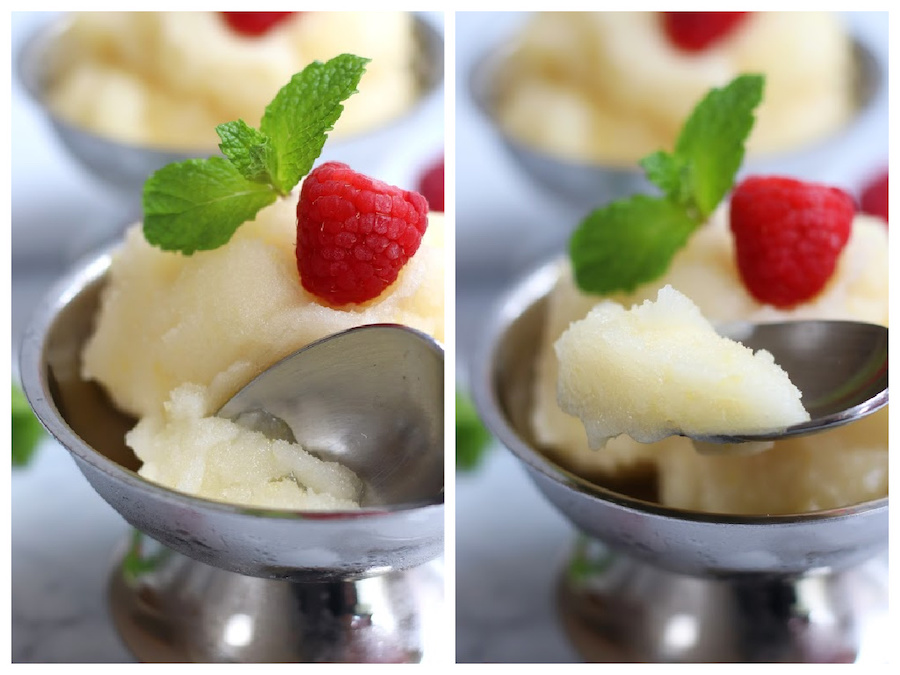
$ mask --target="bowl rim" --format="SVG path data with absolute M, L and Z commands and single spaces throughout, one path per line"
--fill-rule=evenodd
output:
M 491 81 L 519 49 L 518 31 L 488 46 L 474 59 L 467 73 L 466 82 L 469 97 L 492 131 L 514 152 L 554 163 L 568 170 L 595 171 L 611 174 L 644 175 L 638 163 L 642 157 L 637 157 L 631 162 L 612 162 L 605 164 L 601 161 L 566 156 L 524 141 L 507 130 L 498 120 L 495 101 L 491 92 Z M 803 142 L 787 149 L 747 154 L 745 166 L 788 159 L 797 154 L 819 151 L 848 138 L 864 122 L 863 118 L 888 87 L 886 66 L 856 32 L 848 27 L 844 32 L 850 40 L 854 74 L 852 91 L 855 102 L 854 113 L 841 127 L 829 134 Z
M 495 357 L 503 339 L 514 322 L 526 312 L 547 298 L 563 268 L 564 256 L 556 256 L 535 266 L 498 298 L 489 324 L 475 352 L 471 377 L 475 403 L 486 424 L 500 442 L 531 470 L 555 483 L 585 496 L 625 510 L 688 523 L 715 523 L 751 527 L 774 527 L 826 520 L 832 521 L 847 518 L 857 514 L 873 514 L 888 510 L 889 497 L 838 507 L 796 514 L 732 514 L 701 511 L 672 507 L 622 494 L 596 484 L 559 465 L 526 441 L 509 422 L 500 400 L 495 384 Z
M 48 369 L 43 361 L 47 337 L 61 311 L 83 292 L 95 284 L 102 283 L 117 249 L 121 247 L 121 242 L 114 242 L 86 256 L 53 284 L 37 307 L 22 337 L 19 360 L 22 389 L 39 420 L 49 433 L 78 460 L 82 461 L 116 481 L 122 483 L 155 500 L 161 500 L 177 506 L 207 509 L 225 514 L 252 518 L 267 517 L 285 520 L 324 521 L 339 519 L 389 519 L 417 513 L 444 512 L 445 488 L 432 498 L 381 506 L 369 506 L 351 510 L 308 510 L 273 508 L 237 504 L 210 499 L 178 491 L 150 480 L 108 458 L 90 446 L 67 423 L 54 403 L 48 380 Z M 443 353 L 443 344 L 434 340 Z
M 78 135 L 93 142 L 162 158 L 178 158 L 189 159 L 219 154 L 219 146 L 182 148 L 174 146 L 134 143 L 78 126 L 62 115 L 47 103 L 41 81 L 47 74 L 41 59 L 51 47 L 53 41 L 64 33 L 73 20 L 74 11 L 65 11 L 41 23 L 26 36 L 14 56 L 13 69 L 17 79 L 32 101 L 53 124 L 68 133 Z M 416 59 L 412 66 L 420 90 L 414 101 L 401 113 L 375 127 L 327 138 L 328 148 L 335 149 L 365 139 L 374 134 L 387 134 L 406 125 L 430 102 L 440 95 L 444 82 L 444 33 L 420 12 L 410 12 L 413 22 L 413 37 L 417 56 L 428 55 L 436 60 L 425 69 L 420 68 Z

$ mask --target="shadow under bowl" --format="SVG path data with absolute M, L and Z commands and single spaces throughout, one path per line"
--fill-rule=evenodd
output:
M 746 574 L 799 575 L 814 570 L 847 568 L 875 557 L 886 548 L 888 537 L 888 498 L 831 510 L 782 516 L 738 516 L 680 510 L 653 501 L 651 484 L 622 485 L 586 480 L 547 458 L 531 433 L 532 396 L 537 359 L 546 320 L 547 297 L 558 279 L 560 265 L 555 261 L 538 268 L 517 284 L 500 303 L 476 357 L 470 383 L 479 412 L 496 437 L 518 458 L 542 494 L 580 530 L 629 555 L 663 569 L 682 574 L 721 577 Z
M 659 194 L 659 189 L 647 180 L 635 159 L 633 166 L 618 166 L 573 159 L 539 148 L 520 139 L 508 131 L 498 119 L 497 108 L 506 72 L 514 66 L 516 55 L 515 42 L 509 41 L 488 50 L 475 64 L 469 74 L 469 92 L 476 105 L 516 165 L 533 181 L 584 212 L 614 200 L 638 193 Z M 779 153 L 748 155 L 739 175 L 774 173 L 798 176 L 808 180 L 826 180 L 821 168 L 843 154 L 843 150 L 856 144 L 866 123 L 865 114 L 886 89 L 885 71 L 870 49 L 857 39 L 852 44 L 855 73 L 853 98 L 856 103 L 856 114 L 844 127 L 831 136 L 820 141 L 813 141 L 795 149 Z
M 443 485 L 437 494 L 407 502 L 340 512 L 262 509 L 216 502 L 177 492 L 146 480 L 136 473 L 140 463 L 124 442 L 124 435 L 137 421 L 117 410 L 97 383 L 81 378 L 81 354 L 93 328 L 112 255 L 111 248 L 85 262 L 64 278 L 50 292 L 24 335 L 20 356 L 22 386 L 34 410 L 48 431 L 67 449 L 90 484 L 129 524 L 170 548 L 208 565 L 250 576 L 303 582 L 346 581 L 417 567 L 443 554 L 444 518 Z
M 217 149 L 201 148 L 175 149 L 141 145 L 117 140 L 73 125 L 46 103 L 46 91 L 54 74 L 54 47 L 71 24 L 71 17 L 63 15 L 34 32 L 20 50 L 16 63 L 18 77 L 28 93 L 48 117 L 54 131 L 70 155 L 101 181 L 127 196 L 139 199 L 146 179 L 155 171 L 170 163 L 219 154 Z M 363 173 L 376 173 L 373 163 L 388 150 L 404 140 L 408 142 L 410 127 L 425 119 L 428 107 L 436 104 L 443 81 L 443 35 L 423 17 L 415 15 L 413 25 L 416 54 L 412 66 L 419 93 L 417 100 L 405 113 L 371 130 L 333 138 L 327 142 L 319 161 L 344 161 Z

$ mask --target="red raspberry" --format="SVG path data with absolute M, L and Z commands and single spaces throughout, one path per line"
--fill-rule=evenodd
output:
M 810 300 L 822 290 L 832 275 L 839 256 L 849 238 L 855 207 L 852 197 L 842 190 L 824 185 L 803 182 L 790 178 L 770 176 L 748 177 L 734 189 L 731 198 L 730 224 L 734 239 L 737 265 L 745 287 L 760 302 L 784 308 Z
M 860 206 L 862 211 L 869 214 L 879 216 L 888 222 L 888 171 L 886 170 L 865 185 L 861 195 Z
M 431 165 L 420 178 L 418 190 L 426 199 L 431 210 L 444 212 L 444 159 L 442 156 L 438 161 Z
M 230 28 L 241 35 L 250 36 L 259 36 L 264 34 L 296 12 L 223 12 L 221 14 Z
M 663 24 L 664 31 L 672 43 L 683 51 L 698 52 L 725 38 L 730 34 L 746 19 L 749 12 L 662 12 Z
M 328 162 L 313 170 L 303 182 L 297 209 L 297 229 L 296 258 L 302 285 L 307 291 L 335 305 L 364 302 L 376 297 L 396 279 L 401 269 L 417 250 L 427 226 L 428 204 L 422 195 L 395 187 L 356 172 L 343 163 Z

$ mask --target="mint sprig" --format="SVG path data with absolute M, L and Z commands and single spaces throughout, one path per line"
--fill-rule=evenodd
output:
M 239 120 L 219 125 L 216 129 L 221 141 L 219 147 L 224 156 L 190 160 L 165 166 L 150 176 L 143 189 L 144 235 L 148 242 L 163 249 L 187 254 L 216 248 L 226 243 L 241 224 L 253 219 L 260 210 L 291 191 L 310 170 L 321 152 L 328 135 L 343 111 L 343 102 L 356 91 L 369 59 L 343 53 L 327 62 L 314 62 L 292 77 L 266 108 L 258 130 Z
M 741 75 L 724 87 L 711 90 L 697 105 L 683 126 L 672 153 L 659 151 L 644 158 L 639 162 L 649 180 L 662 190 L 662 196 L 636 195 L 613 202 L 590 213 L 575 230 L 569 242 L 569 252 L 576 284 L 586 293 L 605 294 L 621 291 L 632 292 L 637 286 L 663 276 L 676 252 L 686 244 L 691 235 L 712 213 L 731 188 L 744 157 L 745 143 L 755 121 L 755 110 L 762 100 L 764 77 L 760 75 Z

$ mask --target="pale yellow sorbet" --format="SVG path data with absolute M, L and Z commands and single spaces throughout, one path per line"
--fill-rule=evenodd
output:
M 683 123 L 698 101 L 712 88 L 723 86 L 742 73 L 758 73 L 766 75 L 765 93 L 747 149 L 753 155 L 788 150 L 829 135 L 845 124 L 854 110 L 852 42 L 835 14 L 822 12 L 755 12 L 729 37 L 699 53 L 683 52 L 672 45 L 662 30 L 659 12 L 543 12 L 531 18 L 515 41 L 512 53 L 498 86 L 496 111 L 500 122 L 509 133 L 531 145 L 571 159 L 632 167 L 636 160 L 661 148 L 671 149 Z
M 209 405 L 208 390 L 198 385 L 184 384 L 175 389 L 166 403 L 164 414 L 145 416 L 125 438 L 143 463 L 140 472 L 143 477 L 186 493 L 226 502 L 272 508 L 343 510 L 358 508 L 363 486 L 361 481 L 351 470 L 336 463 L 323 461 L 309 453 L 296 443 L 270 439 L 260 433 L 248 430 L 232 421 L 214 416 L 215 410 Z
M 647 300 L 628 309 L 612 301 L 602 301 L 584 318 L 571 324 L 555 344 L 559 372 L 557 396 L 561 409 L 583 421 L 591 448 L 600 450 L 611 438 L 624 434 L 641 443 L 652 443 L 673 435 L 694 437 L 775 432 L 810 419 L 801 402 L 801 393 L 767 350 L 754 351 L 717 333 L 690 298 L 668 285 L 661 288 L 655 301 Z
M 49 104 L 68 121 L 96 133 L 132 143 L 184 150 L 217 148 L 216 125 L 239 119 L 257 127 L 267 104 L 292 76 L 314 60 L 325 61 L 345 52 L 371 59 L 361 80 L 358 93 L 350 97 L 331 137 L 353 134 L 379 126 L 406 111 L 419 94 L 414 70 L 415 46 L 412 15 L 404 12 L 298 12 L 261 36 L 246 37 L 231 30 L 218 12 L 174 12 L 75 12 L 57 47 L 48 94 Z
M 206 497 L 238 502 L 241 494 L 274 507 L 268 493 L 290 485 L 251 489 L 197 474 L 201 456 L 217 457 L 215 463 L 225 463 L 200 431 L 235 436 L 234 452 L 224 454 L 241 457 L 247 438 L 221 421 L 208 419 L 243 385 L 268 366 L 309 343 L 351 327 L 375 323 L 401 323 L 444 340 L 444 215 L 432 212 L 420 248 L 388 289 L 368 303 L 335 307 L 323 304 L 300 285 L 295 256 L 296 194 L 261 211 L 255 221 L 243 224 L 226 246 L 186 256 L 149 246 L 137 224 L 127 232 L 123 245 L 114 252 L 94 332 L 83 352 L 83 377 L 100 382 L 118 407 L 142 421 L 127 440 L 144 463 L 141 474 L 175 488 L 208 484 L 229 489 L 204 493 Z M 267 480 L 278 481 L 284 479 L 284 453 L 277 446 L 259 451 L 272 470 Z M 295 474 L 294 501 L 279 503 L 290 508 L 309 508 L 302 474 Z M 320 508 L 332 508 L 335 499 L 347 499 L 346 492 L 332 493 Z M 185 440 L 184 428 L 195 428 L 198 434 L 193 445 Z M 167 464 L 175 452 L 184 460 L 177 470 Z M 163 449 L 181 437 L 180 449 Z M 231 471 L 239 471 L 240 462 L 231 462 Z M 192 426 L 185 421 L 203 421 Z
M 601 298 L 581 293 L 575 286 L 566 262 L 560 262 L 560 277 L 548 300 L 548 316 L 537 366 L 532 423 L 537 442 L 552 457 L 578 473 L 619 475 L 649 464 L 657 469 L 661 502 L 670 506 L 727 513 L 789 513 L 843 506 L 887 495 L 888 438 L 886 410 L 861 421 L 823 433 L 779 442 L 760 455 L 713 457 L 699 454 L 689 439 L 677 437 L 643 445 L 626 436 L 611 439 L 601 451 L 590 450 L 582 421 L 561 411 L 557 400 L 558 364 L 553 345 L 570 324 L 585 317 Z M 743 287 L 734 264 L 733 245 L 727 222 L 727 209 L 723 206 L 677 255 L 665 276 L 632 292 L 609 297 L 626 307 L 654 299 L 662 285 L 670 284 L 692 299 L 709 321 L 774 321 L 798 318 L 851 319 L 888 325 L 888 263 L 887 226 L 879 219 L 857 214 L 848 244 L 841 255 L 833 278 L 816 298 L 789 311 L 759 304 Z

